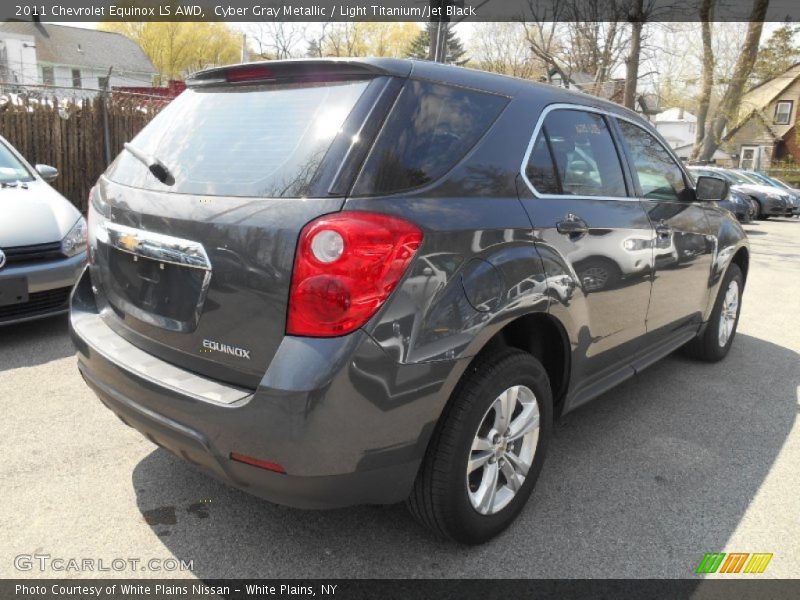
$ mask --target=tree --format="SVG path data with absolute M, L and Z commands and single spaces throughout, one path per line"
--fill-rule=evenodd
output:
M 735 118 L 737 110 L 743 94 L 745 85 L 753 69 L 756 59 L 764 20 L 769 4 L 769 0 L 755 0 L 750 16 L 745 37 L 732 75 L 721 101 L 715 117 L 706 131 L 697 157 L 704 162 L 710 161 L 719 145 L 723 132 L 730 121 Z
M 797 42 L 797 36 L 800 31 L 800 27 L 787 23 L 774 31 L 763 47 L 759 50 L 758 57 L 754 66 L 751 78 L 751 83 L 757 85 L 770 80 L 783 73 L 800 59 L 800 47 Z
M 253 44 L 255 52 L 254 58 L 263 59 L 286 59 L 294 57 L 298 50 L 298 45 L 304 38 L 305 28 L 302 24 L 289 22 L 266 21 L 250 24 L 246 29 L 248 41 Z
M 136 41 L 152 61 L 162 80 L 182 79 L 189 74 L 205 67 L 237 63 L 241 56 L 241 37 L 226 24 L 221 22 L 101 22 L 98 29 L 120 33 Z
M 706 123 L 709 111 L 714 78 L 715 61 L 712 40 L 711 22 L 713 18 L 714 0 L 703 0 L 700 11 L 702 45 L 703 49 L 702 60 L 702 81 L 696 120 L 695 143 L 690 157 L 695 160 L 699 155 L 702 143 L 706 130 Z
M 521 23 L 505 22 L 475 23 L 470 50 L 474 58 L 470 61 L 470 65 L 474 64 L 478 69 L 529 79 L 537 79 L 544 76 L 544 70 L 529 50 L 525 38 L 525 30 Z
M 646 18 L 644 6 L 644 0 L 633 0 L 633 7 L 629 17 L 631 24 L 631 31 L 630 48 L 626 62 L 626 74 L 623 97 L 623 105 L 630 109 L 634 109 L 636 98 L 636 92 L 638 80 L 639 66 L 641 55 L 642 32 Z
M 583 91 L 597 93 L 621 62 L 622 55 L 629 41 L 625 35 L 625 28 L 622 22 L 627 16 L 621 5 L 600 3 L 595 0 L 545 0 L 527 0 L 527 15 L 533 16 L 533 20 L 523 22 L 526 33 L 526 40 L 532 53 L 543 65 L 548 73 L 556 72 L 565 83 L 571 81 L 573 73 L 580 72 L 591 75 L 595 85 Z
M 444 62 L 448 64 L 464 65 L 469 61 L 469 57 L 465 57 L 466 50 L 452 27 L 448 27 L 446 37 L 446 50 Z M 431 45 L 431 37 L 429 28 L 423 28 L 409 44 L 406 54 L 407 57 L 421 59 L 428 59 Z

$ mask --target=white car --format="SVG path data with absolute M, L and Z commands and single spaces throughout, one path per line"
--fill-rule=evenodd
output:
M 31 166 L 4 138 L 0 137 L 0 326 L 42 318 L 67 312 L 69 295 L 86 262 L 87 225 L 85 219 L 75 207 L 47 183 L 57 178 L 58 170 L 46 165 Z

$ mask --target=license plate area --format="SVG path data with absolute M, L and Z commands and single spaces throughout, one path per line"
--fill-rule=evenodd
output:
M 152 259 L 107 247 L 106 289 L 110 302 L 118 309 L 150 324 L 177 331 L 187 332 L 195 330 L 205 298 L 210 272 L 204 270 Z
M 24 303 L 29 301 L 27 277 L 16 277 L 14 278 L 8 278 L 0 279 L 0 307 Z

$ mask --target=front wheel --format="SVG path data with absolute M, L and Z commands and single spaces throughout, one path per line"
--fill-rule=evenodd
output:
M 694 358 L 710 362 L 717 362 L 726 356 L 732 344 L 736 331 L 741 308 L 741 297 L 744 287 L 744 280 L 742 272 L 738 265 L 730 264 L 719 290 L 717 299 L 710 318 L 702 334 L 691 341 L 685 346 L 686 353 Z
M 483 543 L 503 531 L 520 513 L 533 489 L 543 464 L 552 426 L 552 395 L 545 369 L 532 355 L 518 350 L 510 349 L 476 361 L 466 372 L 457 386 L 435 431 L 408 502 L 409 508 L 418 521 L 442 536 L 467 544 Z
M 758 200 L 754 199 L 754 210 L 753 219 L 756 220 L 760 220 L 762 217 L 762 209 L 761 204 Z

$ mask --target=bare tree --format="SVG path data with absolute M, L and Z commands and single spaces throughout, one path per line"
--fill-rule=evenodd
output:
M 299 51 L 298 45 L 304 38 L 305 25 L 301 23 L 285 22 L 258 22 L 250 25 L 246 32 L 249 40 L 255 45 L 254 49 L 260 58 L 277 59 L 283 59 L 295 57 Z
M 716 115 L 705 134 L 697 157 L 704 162 L 709 161 L 718 147 L 723 133 L 727 125 L 735 116 L 744 91 L 744 86 L 752 71 L 757 55 L 764 20 L 769 4 L 769 0 L 755 0 L 750 16 L 745 39 L 729 83 L 722 98 Z
M 696 118 L 696 124 L 695 141 L 691 156 L 693 161 L 699 156 L 702 141 L 706 133 L 706 121 L 708 116 L 714 79 L 715 60 L 712 39 L 711 23 L 713 15 L 715 0 L 703 0 L 700 10 L 703 52 L 702 53 L 702 82 Z
M 484 70 L 530 79 L 543 75 L 543 70 L 527 47 L 525 29 L 522 24 L 511 22 L 491 22 L 475 24 L 470 51 L 476 66 Z
M 522 20 L 526 41 L 531 52 L 542 64 L 544 68 L 546 80 L 551 82 L 551 72 L 557 72 L 568 87 L 571 77 L 571 69 L 557 58 L 561 49 L 559 20 L 564 12 L 564 4 L 558 0 L 554 0 L 549 6 L 538 0 L 527 0 L 528 10 L 525 19 L 532 17 L 533 20 Z
M 314 58 L 321 58 L 325 56 L 324 50 L 326 45 L 329 34 L 329 27 L 331 24 L 329 21 L 320 23 L 317 27 L 307 27 L 304 38 L 307 45 L 306 56 Z

